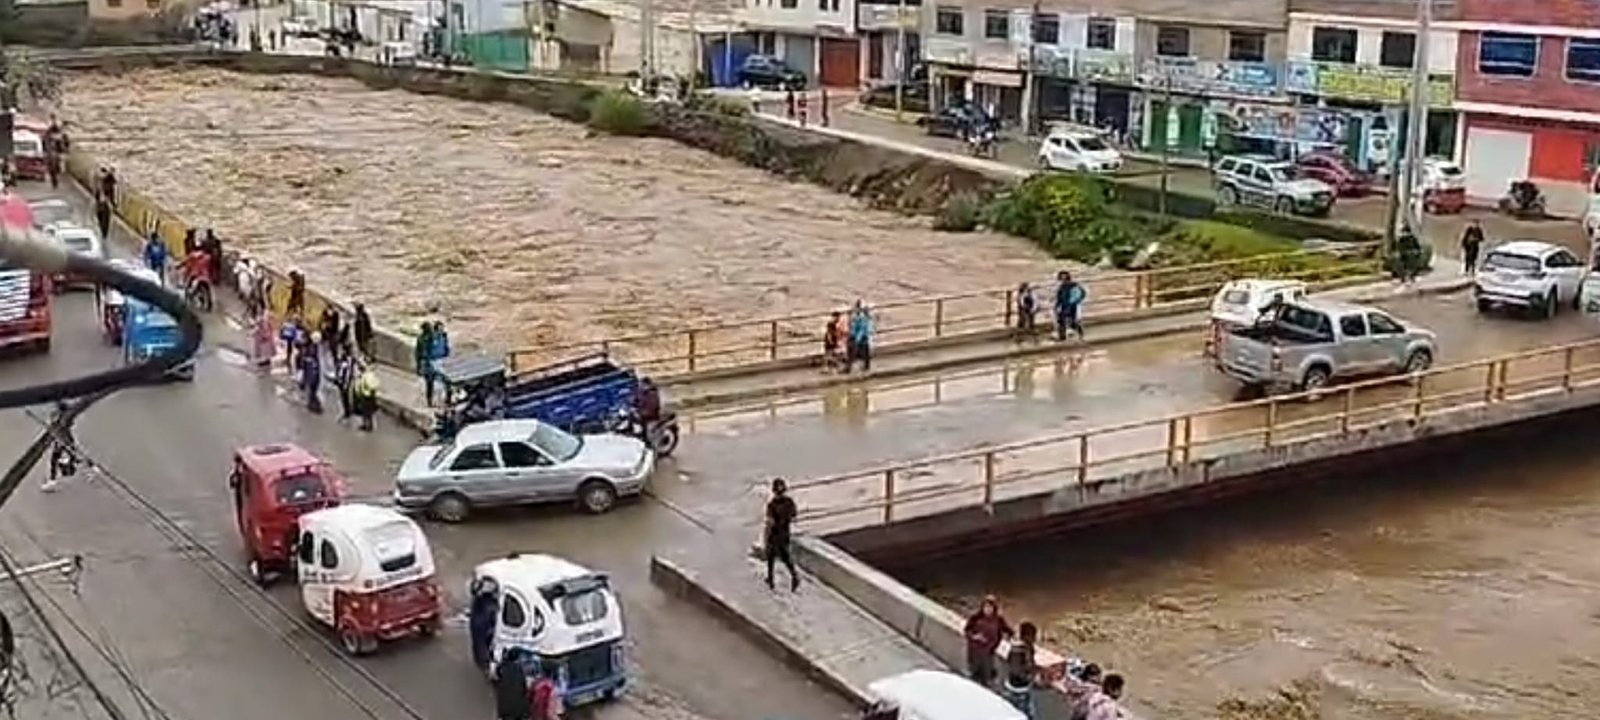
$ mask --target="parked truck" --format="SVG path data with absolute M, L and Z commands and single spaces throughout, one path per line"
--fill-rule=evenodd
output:
M 1328 301 L 1306 299 L 1281 305 L 1269 320 L 1252 326 L 1230 329 L 1221 336 L 1215 362 L 1219 370 L 1250 388 L 1268 392 L 1291 391 L 1316 391 L 1337 380 L 1385 375 L 1421 373 L 1430 367 L 1436 355 L 1435 333 L 1398 320 L 1378 308 Z

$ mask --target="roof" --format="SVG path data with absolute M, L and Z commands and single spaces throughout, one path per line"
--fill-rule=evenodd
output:
M 542 424 L 537 420 L 531 419 L 508 419 L 481 422 L 470 425 L 457 432 L 457 444 L 467 445 L 485 442 L 495 442 L 505 440 L 523 440 L 533 434 Z
M 921 718 L 961 720 L 1025 720 L 1025 715 L 995 693 L 965 678 L 946 671 L 918 669 L 874 681 L 868 685 L 868 693 L 880 699 L 887 700 Z
M 315 511 L 301 517 L 306 521 L 319 524 L 336 524 L 352 532 L 359 532 L 387 525 L 399 520 L 408 520 L 405 516 L 390 508 L 360 503 L 349 503 Z
M 324 461 L 301 447 L 288 443 L 276 443 L 241 447 L 236 452 L 245 462 L 258 471 L 264 473 L 271 473 L 303 467 L 325 465 Z
M 1285 279 L 1241 279 L 1228 282 L 1224 287 L 1228 289 L 1240 289 L 1250 291 L 1261 291 L 1291 287 L 1307 287 L 1307 282 L 1303 280 Z
M 534 553 L 515 553 L 510 556 L 484 562 L 478 565 L 474 571 L 475 576 L 491 575 L 504 585 L 527 588 L 536 588 L 562 581 L 594 574 L 591 570 L 559 557 Z
M 467 382 L 498 374 L 504 374 L 507 368 L 503 358 L 477 353 L 472 354 L 454 355 L 435 361 L 434 366 L 444 381 L 451 383 Z
M 1489 251 L 1500 253 L 1533 257 L 1542 257 L 1555 251 L 1565 249 L 1558 245 L 1536 240 L 1513 240 L 1492 247 Z

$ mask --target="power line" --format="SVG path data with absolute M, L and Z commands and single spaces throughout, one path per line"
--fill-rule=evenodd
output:
M 79 680 L 90 692 L 100 706 L 112 720 L 129 720 L 119 706 L 104 692 L 90 675 L 59 633 L 27 586 L 29 579 L 19 576 L 10 556 L 4 549 L 0 547 L 0 566 L 18 590 L 25 602 L 63 658 L 78 676 Z

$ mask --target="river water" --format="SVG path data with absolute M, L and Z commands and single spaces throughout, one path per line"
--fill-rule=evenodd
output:
M 900 573 L 912 585 L 965 612 L 987 591 L 998 595 L 1012 623 L 1032 619 L 1053 644 L 1127 675 L 1134 703 L 1159 720 L 1470 720 L 1500 718 L 1531 720 L 1600 717 L 1600 451 L 1586 437 L 1558 441 L 1498 444 L 1468 455 L 1301 491 L 1280 492 L 1115 528 L 1096 529 Z
M 63 112 L 78 145 L 114 165 L 126 182 L 197 225 L 213 225 L 225 238 L 280 265 L 299 265 L 314 284 L 369 303 L 380 321 L 410 326 L 423 317 L 444 317 L 455 337 L 499 346 L 568 342 L 839 307 L 861 296 L 872 302 L 1010 286 L 1051 275 L 1058 265 L 1025 240 L 989 233 L 951 235 L 931 231 L 928 220 L 868 209 L 853 199 L 813 185 L 785 181 L 759 170 L 666 140 L 593 136 L 586 128 L 517 107 L 370 89 L 354 81 L 311 77 L 241 75 L 210 69 L 71 76 Z

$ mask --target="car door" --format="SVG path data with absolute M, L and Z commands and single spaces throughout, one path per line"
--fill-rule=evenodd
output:
M 1348 376 L 1365 374 L 1373 372 L 1381 365 L 1382 355 L 1369 331 L 1367 318 L 1362 313 L 1352 313 L 1338 317 L 1340 338 L 1335 348 L 1335 363 L 1334 374 L 1338 376 Z
M 494 445 L 489 443 L 482 443 L 462 448 L 451 461 L 448 472 L 452 485 L 474 503 L 489 504 L 503 502 L 506 494 L 504 486 L 503 469 Z
M 554 463 L 538 449 L 519 441 L 509 441 L 498 444 L 507 484 L 508 500 L 516 502 L 533 502 L 560 499 L 564 493 L 571 495 L 571 488 L 563 486 Z
M 1546 270 L 1552 274 L 1558 289 L 1558 302 L 1569 302 L 1576 297 L 1583 280 L 1584 272 L 1584 267 L 1577 257 L 1565 249 L 1561 249 L 1548 255 L 1545 260 Z
M 333 626 L 335 621 L 334 612 L 335 577 L 339 562 L 339 552 L 325 533 L 303 530 L 300 535 L 297 551 L 298 555 L 297 572 L 304 606 L 309 614 L 326 625 Z
M 1266 167 L 1258 165 L 1252 165 L 1250 180 L 1250 195 L 1252 204 L 1264 208 L 1272 208 L 1275 201 L 1274 182 L 1271 174 Z
M 497 664 L 501 660 L 506 649 L 512 647 L 526 647 L 533 613 L 526 598 L 518 591 L 508 587 L 503 583 L 497 583 L 500 589 L 498 601 L 499 612 L 496 623 L 491 654 Z
M 1375 360 L 1372 372 L 1397 372 L 1405 368 L 1408 361 L 1406 342 L 1404 342 L 1405 327 L 1401 323 L 1382 313 L 1368 312 L 1367 317 L 1368 328 L 1373 344 Z
M 1333 185 L 1337 184 L 1334 170 L 1324 158 L 1313 156 L 1303 158 L 1298 162 L 1298 167 L 1304 176 Z

